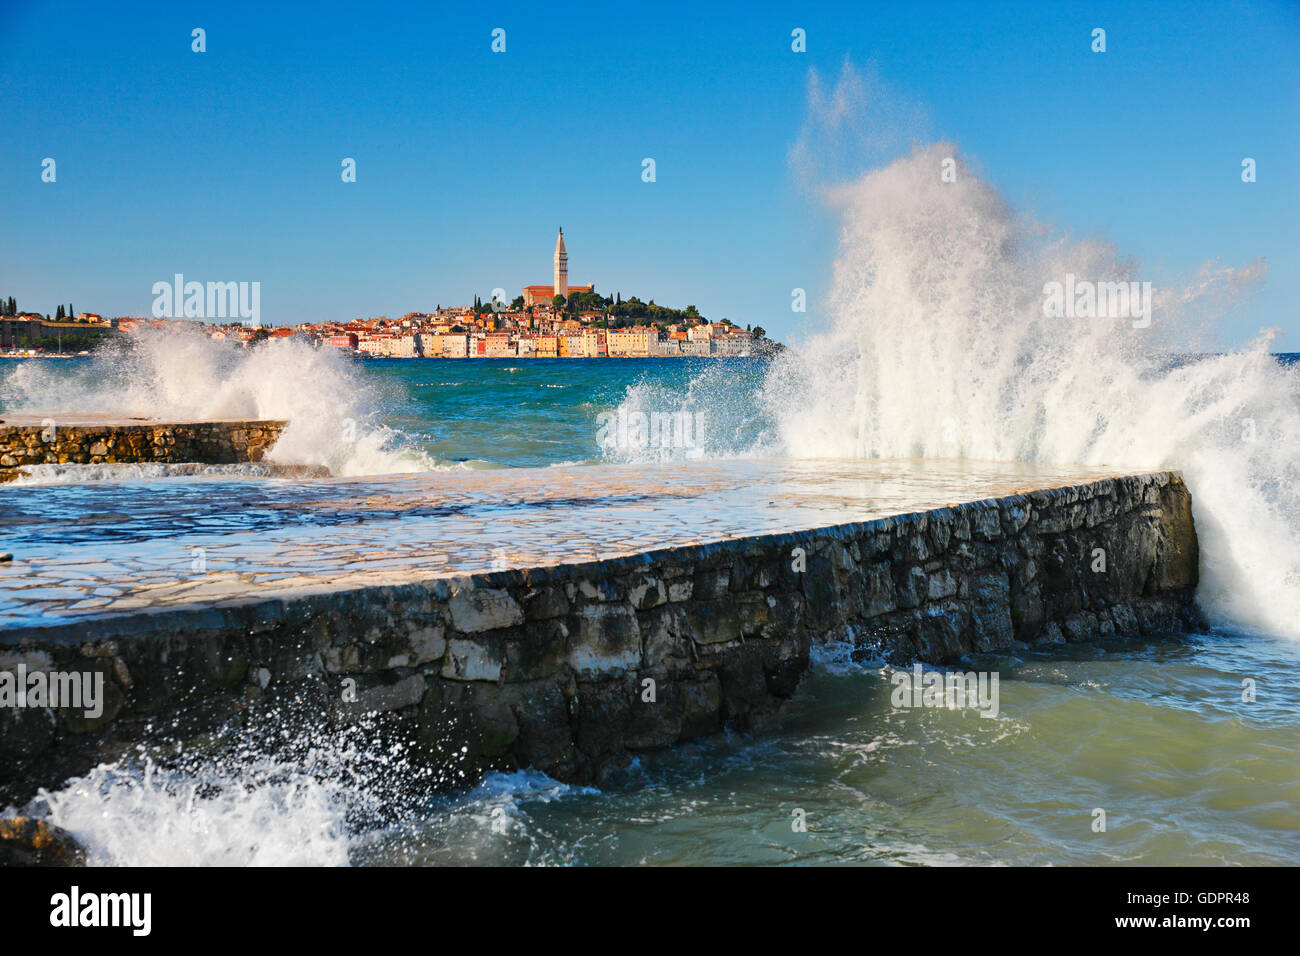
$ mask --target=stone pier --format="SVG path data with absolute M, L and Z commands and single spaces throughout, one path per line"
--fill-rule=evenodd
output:
M 759 732 L 796 690 L 817 644 L 849 644 L 860 657 L 948 663 L 971 653 L 1187 629 L 1201 623 L 1195 603 L 1198 557 L 1189 493 L 1179 475 L 963 462 L 776 461 L 613 466 L 290 482 L 243 480 L 179 482 L 163 497 L 110 486 L 16 488 L 6 494 L 9 565 L 0 565 L 0 669 L 103 675 L 103 713 L 29 706 L 0 709 L 0 807 L 144 745 L 176 754 L 260 727 L 347 728 L 369 715 L 410 745 L 418 759 L 472 773 L 488 768 L 534 767 L 562 780 L 601 782 L 639 752 L 729 728 Z M 113 534 L 94 535 L 94 523 L 106 521 Z
M 18 478 L 24 466 L 54 464 L 177 463 L 230 464 L 260 460 L 278 438 L 288 422 L 273 420 L 158 421 L 143 419 L 119 420 L 86 416 L 73 417 L 0 415 L 0 483 Z

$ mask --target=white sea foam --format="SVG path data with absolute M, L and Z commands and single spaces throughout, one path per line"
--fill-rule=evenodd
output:
M 71 833 L 87 850 L 90 865 L 231 866 L 346 866 L 359 839 L 386 829 L 448 785 L 465 783 L 465 774 L 455 760 L 437 769 L 412 756 L 413 741 L 395 736 L 378 717 L 367 715 L 337 730 L 319 729 L 296 707 L 263 711 L 248 729 L 223 728 L 224 747 L 217 751 L 172 747 L 179 755 L 160 764 L 144 751 L 96 767 L 52 792 L 42 790 L 21 813 L 41 817 Z
M 348 864 L 349 835 L 347 822 L 348 796 L 342 786 L 260 758 L 229 774 L 212 769 L 202 774 L 161 769 L 151 764 L 138 771 L 116 764 L 101 765 L 53 793 L 43 793 L 33 809 L 72 834 L 86 847 L 90 866 L 336 866 Z
M 794 456 L 956 458 L 1181 469 L 1192 493 L 1202 551 L 1201 602 L 1217 617 L 1300 636 L 1300 378 L 1270 355 L 1268 333 L 1247 349 L 1180 363 L 1173 356 L 1206 345 L 1208 297 L 1228 294 L 1247 277 L 1237 272 L 1207 269 L 1194 288 L 1157 294 L 1153 326 L 1142 330 L 1126 320 L 1048 318 L 1043 315 L 1043 284 L 1069 272 L 1111 282 L 1133 280 L 1136 268 L 1103 243 L 1048 236 L 1018 219 L 989 186 L 962 167 L 955 183 L 942 183 L 937 171 L 953 147 L 941 144 L 921 149 L 832 194 L 845 222 L 830 304 L 831 327 L 775 362 L 763 394 L 781 449 Z
M 276 469 L 261 463 L 251 462 L 223 465 L 206 465 L 191 463 L 167 463 L 143 462 L 139 463 L 87 464 L 48 464 L 24 466 L 12 484 L 16 486 L 29 485 L 82 484 L 90 482 L 146 481 L 172 477 L 271 477 Z
M 439 464 L 405 442 L 402 435 L 379 422 L 378 397 L 372 381 L 333 348 L 315 348 L 295 338 L 269 340 L 251 349 L 184 330 L 140 330 L 123 342 L 96 352 L 89 363 L 71 374 L 41 362 L 24 362 L 8 373 L 0 387 L 10 411 L 37 415 L 86 414 L 171 420 L 236 418 L 287 419 L 290 424 L 266 458 L 274 463 L 322 466 L 339 476 L 403 473 L 436 470 Z
M 39 816 L 71 833 L 86 849 L 91 866 L 345 866 L 359 853 L 364 860 L 395 833 L 409 828 L 411 821 L 454 838 L 461 851 L 475 850 L 489 857 L 496 851 L 495 832 L 528 838 L 526 807 L 599 790 L 561 783 L 534 770 L 488 773 L 471 791 L 431 801 L 422 789 L 433 782 L 402 760 L 384 761 L 383 780 L 377 778 L 377 753 L 366 754 L 371 770 L 356 774 L 357 753 L 344 744 L 336 753 L 326 741 L 310 760 L 265 757 L 256 750 L 242 749 L 237 760 L 194 758 L 167 769 L 150 762 L 102 764 L 53 792 L 44 791 L 21 812 Z M 405 793 L 387 805 L 375 782 Z

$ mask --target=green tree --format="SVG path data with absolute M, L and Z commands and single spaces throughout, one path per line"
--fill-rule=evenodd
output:
M 563 295 L 556 294 L 552 300 L 552 304 L 553 308 L 557 313 L 563 310 L 566 301 Z
M 757 339 L 763 339 L 766 335 L 765 329 L 760 326 L 755 326 L 752 330 L 753 335 Z

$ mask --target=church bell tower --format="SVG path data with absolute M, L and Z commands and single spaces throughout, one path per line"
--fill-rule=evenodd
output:
M 562 228 L 560 228 L 554 255 L 554 273 L 553 294 L 568 297 L 567 262 L 567 253 L 563 236 Z

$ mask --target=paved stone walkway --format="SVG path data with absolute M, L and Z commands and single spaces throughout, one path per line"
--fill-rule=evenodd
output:
M 862 461 L 768 460 L 637 466 L 600 466 L 443 473 L 363 479 L 278 480 L 274 479 L 177 478 L 140 482 L 0 488 L 0 552 L 12 552 L 12 563 L 0 563 L 0 629 L 150 609 L 224 605 L 322 590 L 402 583 L 445 575 L 606 559 L 665 548 L 863 521 L 1124 474 L 1107 468 L 1054 469 L 1022 464 L 921 460 Z

